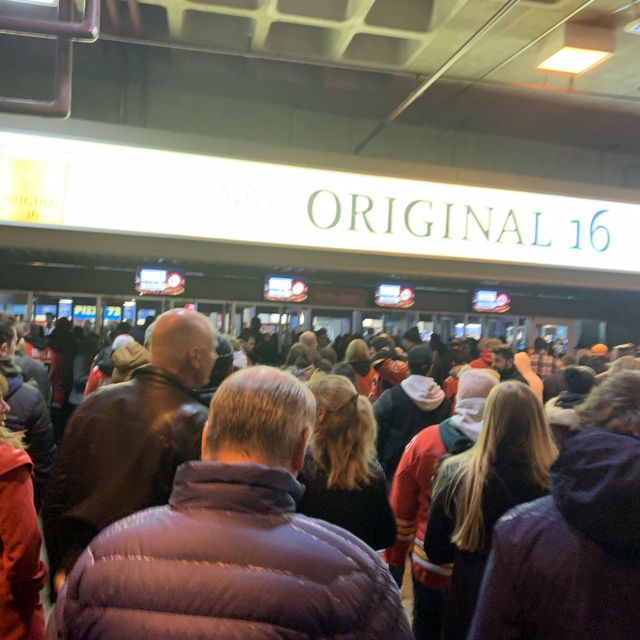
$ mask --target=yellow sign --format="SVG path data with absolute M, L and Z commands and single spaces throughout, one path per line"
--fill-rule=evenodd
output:
M 4 156 L 0 156 L 0 220 L 44 224 L 63 224 L 64 204 L 67 173 L 67 165 L 63 162 L 54 162 Z

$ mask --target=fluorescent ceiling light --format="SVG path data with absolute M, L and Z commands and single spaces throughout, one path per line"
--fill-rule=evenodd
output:
M 580 74 L 594 67 L 610 56 L 612 52 L 565 46 L 538 65 L 536 69 L 572 74 Z
M 556 30 L 550 37 L 545 40 L 545 45 L 539 53 L 537 60 L 536 68 L 540 70 L 576 75 L 591 69 L 611 56 L 615 49 L 615 30 L 611 28 L 577 23 L 569 23 Z

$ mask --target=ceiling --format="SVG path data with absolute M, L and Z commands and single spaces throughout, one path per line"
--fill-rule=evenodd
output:
M 505 4 L 503 0 L 102 0 L 101 42 L 76 48 L 76 63 L 90 59 L 90 72 L 100 74 L 108 49 L 144 44 L 152 60 L 148 73 L 163 73 L 163 64 L 153 67 L 153 50 L 170 56 L 173 70 L 172 83 L 206 92 L 212 84 L 218 93 L 321 110 L 383 118 L 417 86 L 445 63 L 483 24 Z M 640 17 L 640 0 L 521 0 L 506 16 L 451 67 L 435 85 L 400 117 L 400 121 L 442 128 L 514 136 L 640 155 L 640 36 L 626 33 L 623 26 Z M 595 69 L 575 78 L 535 70 L 551 36 L 539 38 L 575 13 L 571 22 L 608 26 L 616 31 L 616 53 Z M 0 12 L 44 16 L 56 10 L 0 0 Z

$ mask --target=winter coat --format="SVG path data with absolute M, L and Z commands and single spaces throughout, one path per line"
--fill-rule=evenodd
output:
M 111 376 L 106 374 L 96 365 L 91 369 L 87 379 L 87 383 L 83 393 L 83 399 L 87 397 L 98 389 L 111 383 Z
M 409 376 L 409 372 L 407 363 L 401 360 L 397 359 L 390 348 L 386 348 L 374 356 L 372 366 L 378 374 L 376 393 L 376 398 L 380 396 L 385 390 L 393 387 L 399 384 Z
M 491 554 L 470 636 L 471 640 L 630 640 L 640 635 L 640 439 L 597 429 L 591 429 L 573 437 L 566 443 L 551 470 L 551 495 L 511 511 L 496 525 Z
M 441 422 L 449 416 L 449 403 L 440 387 L 431 378 L 424 376 L 412 375 L 399 385 L 385 391 L 375 403 L 373 407 L 378 426 L 378 457 L 383 467 L 387 480 L 391 480 L 406 446 L 415 435 L 427 426 Z
M 79 353 L 74 357 L 73 366 L 73 384 L 72 389 L 69 395 L 69 403 L 76 406 L 82 403 L 84 392 L 87 384 L 91 369 L 90 362 L 87 362 L 87 358 L 84 353 Z
M 59 332 L 59 328 L 54 330 L 49 337 L 49 345 L 53 352 L 50 374 L 52 389 L 51 401 L 53 406 L 57 408 L 63 407 L 67 400 L 73 385 L 73 362 L 76 350 L 76 344 L 71 333 L 65 332 Z
M 68 572 L 78 556 L 94 536 L 111 523 L 144 508 L 167 503 L 176 469 L 183 462 L 199 458 L 202 432 L 207 416 L 207 408 L 173 376 L 153 367 L 145 367 L 135 371 L 132 381 L 101 388 L 84 401 L 74 414 L 67 428 L 52 475 L 43 514 L 43 525 L 52 575 L 61 569 Z
M 371 360 L 360 360 L 349 362 L 355 371 L 355 385 L 358 392 L 366 397 L 372 402 L 376 400 L 380 392 L 380 376 L 375 368 L 371 367 Z
M 412 638 L 397 590 L 379 557 L 358 539 L 338 527 L 293 513 L 303 488 L 287 471 L 254 464 L 229 465 L 215 462 L 191 462 L 179 468 L 168 506 L 145 510 L 114 525 L 93 540 L 76 565 L 68 581 L 65 596 L 59 599 L 47 637 L 53 639 L 58 628 L 61 640 L 134 640 L 169 637 L 173 640 L 318 640 L 408 640 Z
M 115 350 L 112 355 L 113 369 L 111 380 L 112 383 L 122 382 L 131 379 L 134 370 L 140 367 L 150 364 L 150 353 L 145 347 L 135 342 L 130 342 Z
M 298 478 L 305 488 L 304 494 L 298 505 L 298 512 L 311 517 L 321 519 L 346 529 L 375 550 L 386 548 L 395 541 L 396 531 L 395 520 L 388 501 L 384 472 L 377 461 L 372 462 L 374 474 L 369 484 L 361 488 L 352 490 L 336 488 L 327 488 L 327 475 L 316 466 L 311 455 L 307 454 L 304 467 Z
M 24 337 L 24 349 L 26 356 L 27 356 L 43 364 L 48 369 L 50 368 L 54 355 L 53 350 L 48 345 L 47 339 L 34 335 L 28 335 Z
M 48 405 L 50 397 L 50 392 L 49 373 L 46 366 L 37 360 L 25 355 L 16 354 L 12 361 L 17 365 L 21 372 L 25 382 L 35 384 Z
M 25 444 L 35 469 L 34 482 L 34 500 L 37 511 L 41 507 L 47 487 L 48 481 L 53 467 L 56 450 L 52 424 L 46 404 L 39 390 L 33 386 L 26 384 L 17 369 L 12 367 L 7 361 L 0 362 L 0 369 L 7 378 L 9 389 L 5 399 L 11 408 L 6 420 L 6 427 L 13 431 L 24 431 L 25 437 Z
M 528 478 L 528 469 L 525 463 L 511 456 L 503 455 L 494 462 L 483 491 L 483 512 L 484 534 L 479 548 L 472 552 L 458 550 L 451 540 L 455 528 L 457 495 L 454 497 L 451 511 L 446 503 L 446 490 L 441 491 L 433 497 L 424 544 L 425 552 L 432 562 L 439 564 L 454 563 L 453 571 L 444 614 L 443 640 L 465 640 L 470 626 L 490 548 L 493 527 L 503 514 L 519 504 L 533 500 L 545 495 L 546 491 Z M 464 485 L 462 481 L 458 486 L 458 491 Z
M 478 430 L 476 434 L 465 433 L 458 428 L 459 418 L 455 417 L 446 419 L 438 425 L 431 426 L 418 433 L 406 447 L 394 476 L 389 498 L 397 523 L 397 542 L 385 551 L 384 558 L 391 565 L 403 570 L 407 554 L 411 549 L 412 567 L 414 580 L 423 586 L 440 590 L 446 588 L 450 582 L 451 566 L 434 564 L 429 559 L 424 550 L 424 540 L 428 521 L 432 495 L 432 480 L 442 456 L 458 454 L 470 448 L 477 439 L 481 422 L 478 423 Z
M 41 640 L 44 636 L 44 614 L 39 595 L 45 581 L 46 571 L 40 559 L 40 548 L 41 540 L 37 517 L 33 504 L 33 491 L 31 478 L 32 464 L 28 454 L 23 450 L 4 442 L 5 430 L 0 428 L 0 639 L 5 640 Z

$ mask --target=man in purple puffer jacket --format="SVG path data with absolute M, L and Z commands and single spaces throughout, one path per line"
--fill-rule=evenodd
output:
M 290 374 L 266 367 L 254 367 L 234 374 L 221 385 L 213 399 L 203 439 L 202 462 L 186 462 L 177 471 L 169 505 L 145 510 L 112 525 L 96 537 L 78 560 L 61 595 L 48 630 L 48 639 L 79 640 L 140 640 L 146 638 L 180 640 L 303 640 L 315 638 L 349 640 L 410 640 L 412 636 L 394 583 L 380 558 L 358 539 L 336 526 L 295 514 L 296 503 L 304 490 L 293 476 L 302 468 L 307 440 L 315 419 L 315 403 L 309 391 Z

